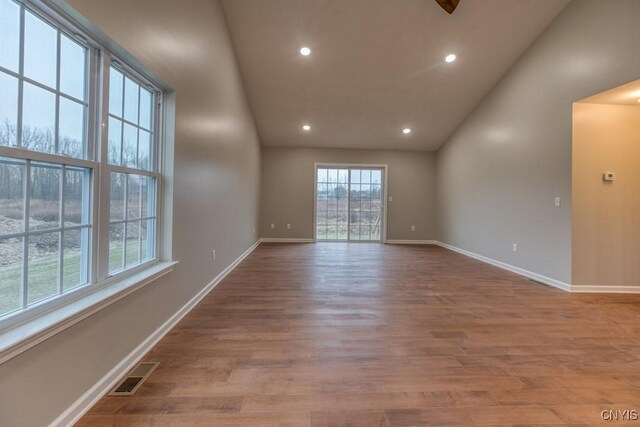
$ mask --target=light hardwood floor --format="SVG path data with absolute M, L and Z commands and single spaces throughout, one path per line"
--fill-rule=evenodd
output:
M 438 247 L 345 243 L 262 244 L 143 359 L 161 364 L 133 397 L 105 397 L 78 423 L 82 426 L 123 425 L 302 426 L 543 425 L 567 424 L 588 425 L 602 422 L 601 410 L 640 409 L 640 296 L 568 294 Z

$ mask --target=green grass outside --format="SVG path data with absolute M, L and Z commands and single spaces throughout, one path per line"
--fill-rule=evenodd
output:
M 59 266 L 59 259 L 58 254 L 54 253 L 50 257 L 42 258 L 29 264 L 28 272 L 29 280 L 29 288 L 28 292 L 29 304 L 57 294 L 57 281 Z M 0 315 L 21 307 L 21 296 L 23 267 L 21 262 L 19 265 L 4 267 L 0 270 Z M 81 255 L 80 250 L 70 250 L 65 250 L 63 265 L 64 271 L 63 287 L 65 291 L 72 289 L 80 284 Z M 109 272 L 122 271 L 123 246 L 122 242 L 110 245 Z M 138 241 L 128 241 L 127 246 L 127 267 L 138 263 Z M 141 259 L 147 257 L 143 242 L 143 251 Z

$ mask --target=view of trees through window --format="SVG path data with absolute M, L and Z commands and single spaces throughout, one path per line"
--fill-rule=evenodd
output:
M 154 241 L 152 237 L 156 218 L 154 213 L 155 209 L 154 197 L 155 193 L 155 179 L 142 175 L 111 172 L 111 182 L 109 242 L 109 272 L 113 273 L 138 264 L 152 257 Z
M 78 167 L 0 157 L 0 246 L 0 267 L 3 279 L 0 283 L 0 314 L 31 304 L 88 282 L 89 247 L 91 223 L 89 215 L 90 170 Z M 23 289 L 24 274 L 28 277 L 28 285 Z M 28 184 L 29 192 L 24 193 Z M 24 262 L 26 253 L 28 262 Z
M 110 276 L 155 258 L 158 184 L 156 133 L 159 91 L 136 71 L 121 61 L 113 61 L 109 49 L 86 37 L 71 24 L 50 16 L 45 8 L 13 0 L 0 0 L 0 278 L 0 317 L 89 284 L 101 282 Z M 111 197 L 101 204 L 99 194 L 93 194 L 97 188 L 105 188 Z M 102 94 L 108 99 L 108 112 L 98 108 Z M 99 58 L 106 62 L 108 71 L 101 68 Z
M 381 241 L 383 211 L 383 188 L 382 184 L 383 170 L 376 168 L 340 168 L 318 167 L 316 183 L 316 239 L 321 240 L 346 240 Z
M 89 204 L 91 169 L 64 164 L 7 157 L 0 157 L 0 267 L 2 274 L 0 285 L 0 315 L 23 307 L 87 283 L 89 279 L 90 208 Z M 86 85 L 88 49 L 31 11 L 10 0 L 0 0 L 0 116 L 0 146 L 83 159 L 87 158 L 86 115 L 88 104 Z
M 110 178 L 109 272 L 113 273 L 138 264 L 152 257 L 154 240 L 149 238 L 153 233 L 156 217 L 154 212 L 155 178 L 140 172 L 153 169 L 152 155 L 153 93 L 138 83 L 134 79 L 112 65 L 110 72 L 108 160 L 109 164 L 127 168 L 121 172 L 111 171 Z

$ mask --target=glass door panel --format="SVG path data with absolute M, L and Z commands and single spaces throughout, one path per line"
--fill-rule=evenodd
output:
M 316 179 L 316 240 L 353 241 L 382 241 L 383 204 L 384 200 L 383 191 L 383 169 L 377 168 L 318 167 Z
M 316 238 L 319 240 L 348 240 L 348 170 L 336 168 L 318 168 L 317 175 L 316 226 Z

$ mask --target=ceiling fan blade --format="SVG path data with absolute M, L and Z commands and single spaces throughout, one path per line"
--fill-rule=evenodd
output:
M 452 14 L 458 5 L 460 0 L 436 0 L 437 3 L 446 11 L 450 14 Z

